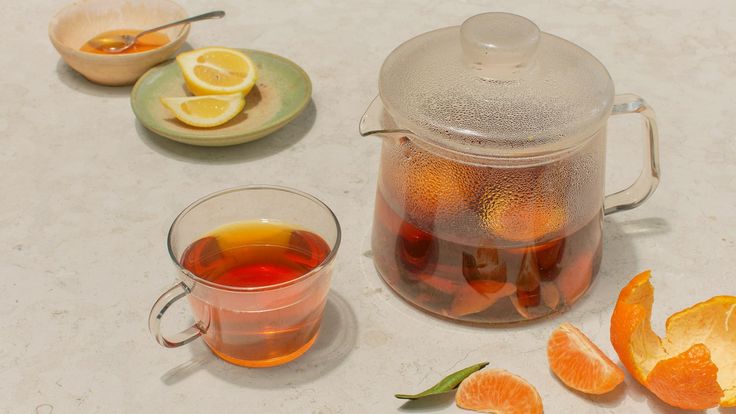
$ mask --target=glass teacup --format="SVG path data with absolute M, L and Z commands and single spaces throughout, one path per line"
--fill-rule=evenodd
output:
M 174 221 L 168 234 L 168 247 L 171 258 L 179 270 L 179 281 L 160 296 L 151 309 L 149 327 L 156 340 L 165 347 L 177 347 L 188 343 L 201 336 L 215 354 L 226 361 L 239 365 L 253 367 L 275 366 L 291 361 L 306 352 L 316 340 L 329 288 L 333 263 L 340 241 L 340 228 L 336 217 L 326 205 L 312 196 L 293 189 L 269 186 L 245 186 L 222 191 L 206 196 L 187 207 Z M 162 316 L 174 302 L 188 296 L 196 324 L 173 336 L 163 336 L 160 327 Z

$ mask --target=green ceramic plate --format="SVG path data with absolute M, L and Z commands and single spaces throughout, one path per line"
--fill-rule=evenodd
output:
M 131 94 L 131 106 L 138 120 L 148 129 L 160 135 L 182 143 L 203 146 L 227 146 L 252 141 L 265 136 L 281 128 L 301 113 L 309 102 L 312 88 L 310 79 L 303 69 L 288 59 L 262 51 L 240 49 L 252 59 L 258 70 L 258 79 L 256 85 L 246 97 L 246 105 L 243 112 L 221 126 L 210 128 L 201 128 L 189 126 L 177 120 L 160 102 L 160 97 L 177 97 L 190 95 L 186 89 L 183 77 L 178 66 L 174 60 L 168 61 L 149 70 L 136 83 Z

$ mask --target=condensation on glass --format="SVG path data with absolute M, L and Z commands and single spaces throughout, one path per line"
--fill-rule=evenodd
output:
M 361 134 L 383 137 L 372 239 L 375 265 L 386 283 L 405 299 L 423 310 L 455 320 L 480 323 L 510 323 L 538 318 L 563 310 L 580 298 L 598 272 L 602 253 L 602 215 L 637 207 L 656 189 L 659 178 L 655 116 L 644 100 L 634 95 L 614 95 L 614 85 L 604 66 L 591 53 L 563 39 L 540 31 L 534 23 L 520 16 L 503 13 L 486 13 L 469 18 L 460 26 L 439 29 L 418 36 L 397 47 L 385 60 L 379 76 L 379 95 L 370 105 L 360 123 Z M 645 132 L 644 168 L 635 183 L 619 193 L 604 195 L 606 126 L 609 115 L 641 113 Z

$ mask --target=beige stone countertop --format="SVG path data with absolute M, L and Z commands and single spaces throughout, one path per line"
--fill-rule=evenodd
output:
M 640 270 L 653 268 L 656 291 L 653 326 L 662 334 L 666 315 L 718 294 L 736 294 L 736 4 L 733 0 L 607 1 L 433 1 L 350 0 L 342 1 L 180 1 L 193 14 L 221 8 L 229 13 L 224 20 L 191 26 L 190 48 L 217 45 L 265 50 L 293 59 L 309 73 L 314 84 L 313 101 L 298 119 L 273 135 L 255 142 L 228 148 L 198 148 L 175 143 L 146 131 L 130 110 L 129 87 L 102 87 L 91 84 L 63 63 L 47 38 L 47 24 L 63 3 L 49 0 L 31 0 L 4 6 L 0 19 L 3 48 L 0 54 L 0 176 L 3 180 L 0 207 L 0 413 L 325 413 L 460 412 L 450 397 L 414 405 L 395 399 L 393 393 L 419 391 L 451 371 L 485 360 L 525 377 L 540 391 L 547 413 L 676 413 L 627 376 L 626 386 L 604 397 L 588 398 L 566 389 L 548 370 L 545 348 L 548 333 L 563 320 L 575 323 L 617 361 L 609 341 L 608 322 L 619 290 Z M 459 24 L 468 17 L 484 11 L 507 11 L 528 17 L 546 31 L 575 42 L 594 54 L 609 69 L 618 93 L 633 92 L 645 97 L 657 113 L 661 139 L 662 182 L 654 196 L 639 208 L 605 218 L 603 266 L 592 288 L 568 313 L 540 322 L 509 328 L 479 328 L 456 325 L 420 313 L 393 294 L 379 278 L 371 263 L 369 241 L 381 141 L 358 136 L 359 117 L 377 93 L 378 70 L 386 55 L 402 41 L 431 29 Z M 316 195 L 334 209 L 344 231 L 321 335 L 314 348 L 297 361 L 274 369 L 243 369 L 216 359 L 201 341 L 173 350 L 158 346 L 146 328 L 149 309 L 160 292 L 175 280 L 176 272 L 166 253 L 165 236 L 176 214 L 198 197 L 228 187 L 257 183 L 291 186 Z M 609 190 L 621 188 L 638 176 L 641 146 L 637 118 L 615 119 L 609 123 L 607 173 Z M 166 323 L 186 323 L 188 312 L 183 303 Z M 716 409 L 708 413 L 735 413 Z

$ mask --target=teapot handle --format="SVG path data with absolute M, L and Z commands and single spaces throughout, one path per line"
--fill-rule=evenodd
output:
M 660 179 L 660 174 L 658 133 L 654 111 L 648 105 L 643 98 L 633 94 L 615 95 L 612 111 L 612 115 L 637 113 L 643 116 L 644 126 L 646 132 L 644 136 L 645 140 L 644 151 L 644 166 L 639 176 L 633 184 L 625 189 L 605 196 L 604 201 L 604 214 L 607 215 L 637 207 L 650 197 L 657 187 Z

